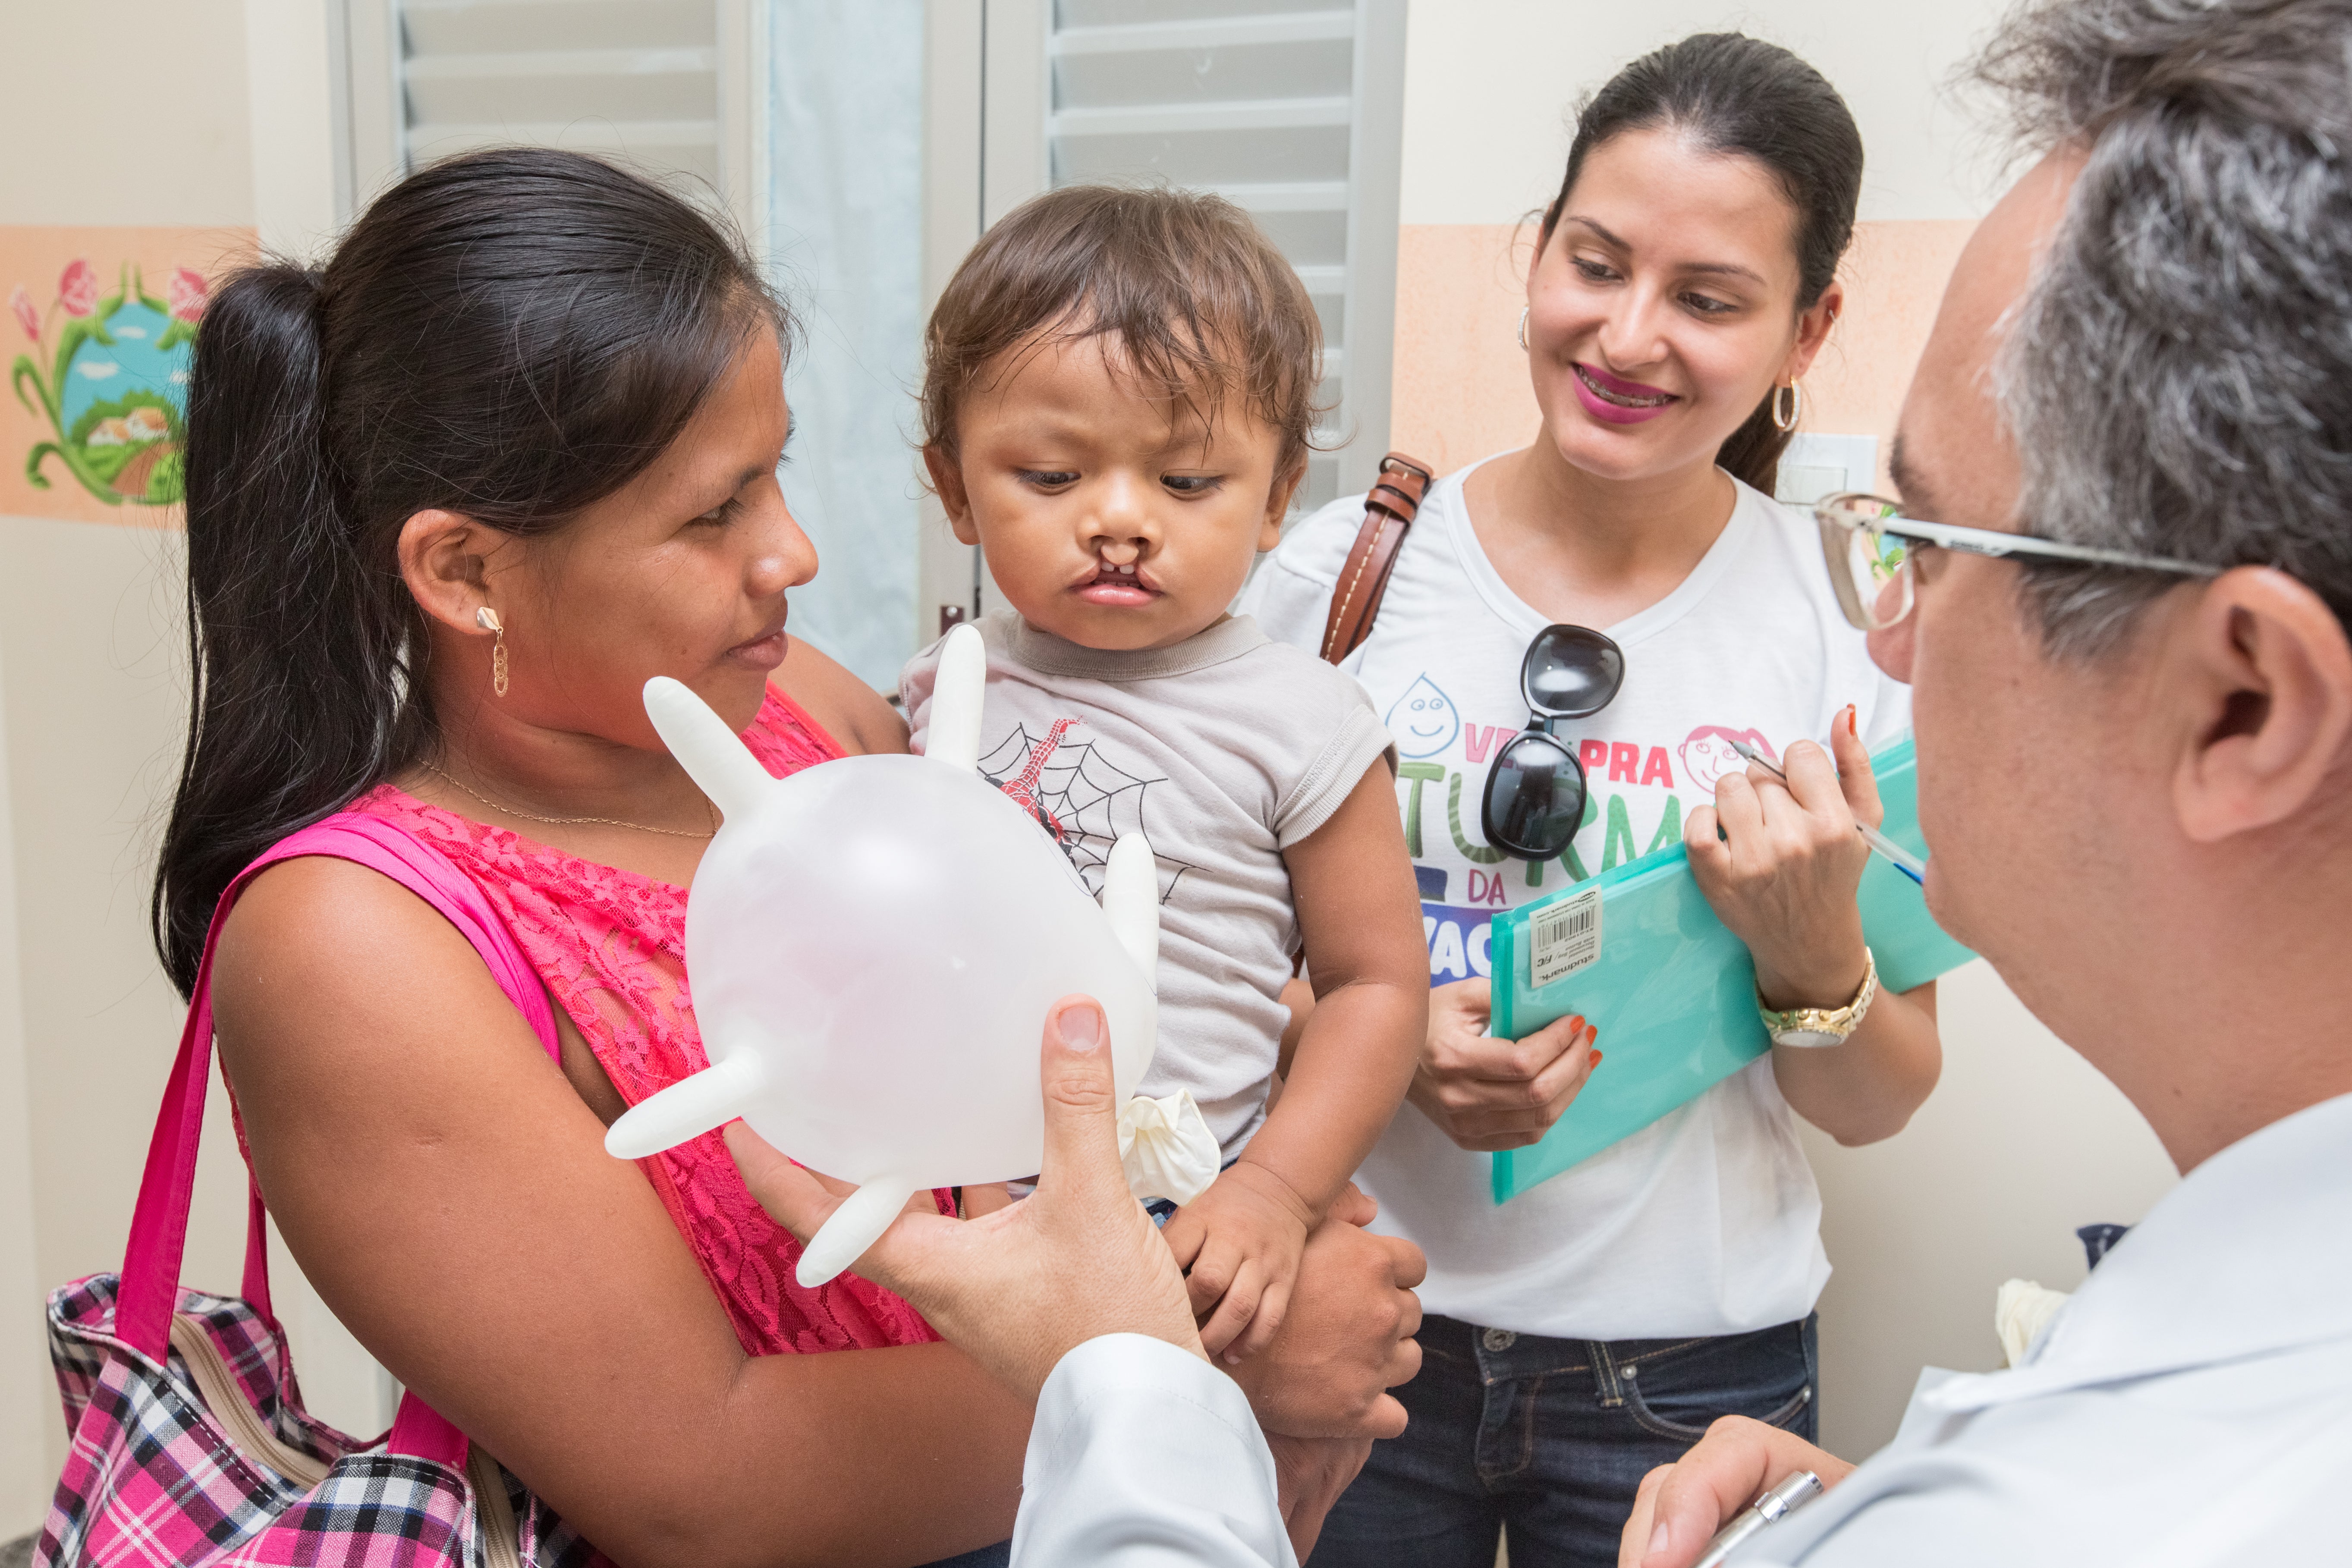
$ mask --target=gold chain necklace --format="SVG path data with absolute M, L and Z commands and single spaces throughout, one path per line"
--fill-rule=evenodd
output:
M 703 832 L 672 829 L 609 818 L 588 816 L 567 817 L 544 816 L 524 811 L 486 796 L 434 764 L 424 763 L 425 768 L 480 803 L 506 815 L 547 825 L 570 826 L 611 826 L 653 834 L 698 839 L 709 839 L 715 836 L 717 826 Z M 706 798 L 706 811 L 710 808 Z

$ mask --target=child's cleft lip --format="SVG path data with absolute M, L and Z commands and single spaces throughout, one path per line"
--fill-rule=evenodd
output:
M 1101 562 L 1094 573 L 1074 585 L 1076 593 L 1084 602 L 1099 606 L 1131 608 L 1147 606 L 1163 595 L 1134 563 L 1122 565 Z

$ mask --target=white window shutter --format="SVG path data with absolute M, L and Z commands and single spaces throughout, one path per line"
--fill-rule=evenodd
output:
M 1223 195 L 1249 211 L 1298 271 L 1315 302 L 1326 339 L 1324 400 L 1335 405 L 1318 445 L 1348 447 L 1313 456 L 1299 502 L 1309 510 L 1341 492 L 1367 488 L 1385 442 L 1395 281 L 1397 155 L 1403 37 L 1402 0 L 1055 0 L 1048 16 L 1045 154 L 1050 185 L 1153 177 Z
M 755 217 L 754 132 L 743 107 L 756 65 L 743 57 L 745 0 L 351 0 L 348 27 L 356 195 L 363 201 L 372 188 L 436 158 L 487 145 L 523 143 L 568 147 L 616 158 L 656 176 L 684 175 L 720 192 L 748 223 Z

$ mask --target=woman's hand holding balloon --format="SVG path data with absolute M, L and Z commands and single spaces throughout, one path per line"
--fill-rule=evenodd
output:
M 1069 996 L 1057 1005 L 1046 1025 L 1042 1057 L 1045 1140 L 1041 1173 L 1033 1197 L 968 1221 L 915 1211 L 901 1215 L 853 1266 L 858 1274 L 904 1296 L 950 1342 L 1024 1397 L 1034 1398 L 1062 1355 L 1090 1339 L 1118 1331 L 1147 1334 L 1203 1355 L 1180 1271 L 1146 1213 L 1129 1194 L 1118 1152 L 1116 1098 L 1102 1014 L 1092 998 Z M 737 1122 L 727 1128 L 726 1139 L 750 1189 L 770 1214 L 805 1243 L 841 1204 L 838 1194 Z

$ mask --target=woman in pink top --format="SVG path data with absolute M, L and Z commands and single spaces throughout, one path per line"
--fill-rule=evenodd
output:
M 442 853 L 486 891 L 551 993 L 563 1050 L 554 1065 L 462 936 L 395 883 L 347 860 L 295 858 L 257 876 L 226 923 L 212 982 L 221 1057 L 262 1189 L 295 1256 L 331 1307 L 394 1374 L 496 1456 L 533 1495 L 542 1563 L 916 1563 L 988 1550 L 1011 1533 L 1029 1412 L 891 1294 L 852 1276 L 813 1292 L 792 1282 L 797 1244 L 753 1204 L 716 1134 L 634 1167 L 604 1155 L 602 1131 L 628 1104 L 705 1064 L 681 966 L 684 892 L 718 815 L 654 736 L 638 693 L 656 673 L 686 680 L 780 773 L 849 752 L 904 749 L 905 729 L 876 694 L 784 632 L 787 593 L 817 569 L 775 479 L 791 423 L 781 384 L 789 322 L 748 261 L 677 197 L 592 159 L 551 151 L 502 149 L 428 167 L 378 199 L 320 272 L 278 264 L 241 271 L 214 296 L 192 370 L 186 473 L 194 720 L 156 887 L 159 948 L 184 991 L 220 892 L 242 868 L 293 829 L 346 809 L 383 817 Z M 1381 1390 L 1410 1372 L 1410 1251 L 1337 1224 L 1318 1234 L 1285 1336 L 1244 1371 L 1303 1521 L 1318 1512 L 1401 1413 Z

